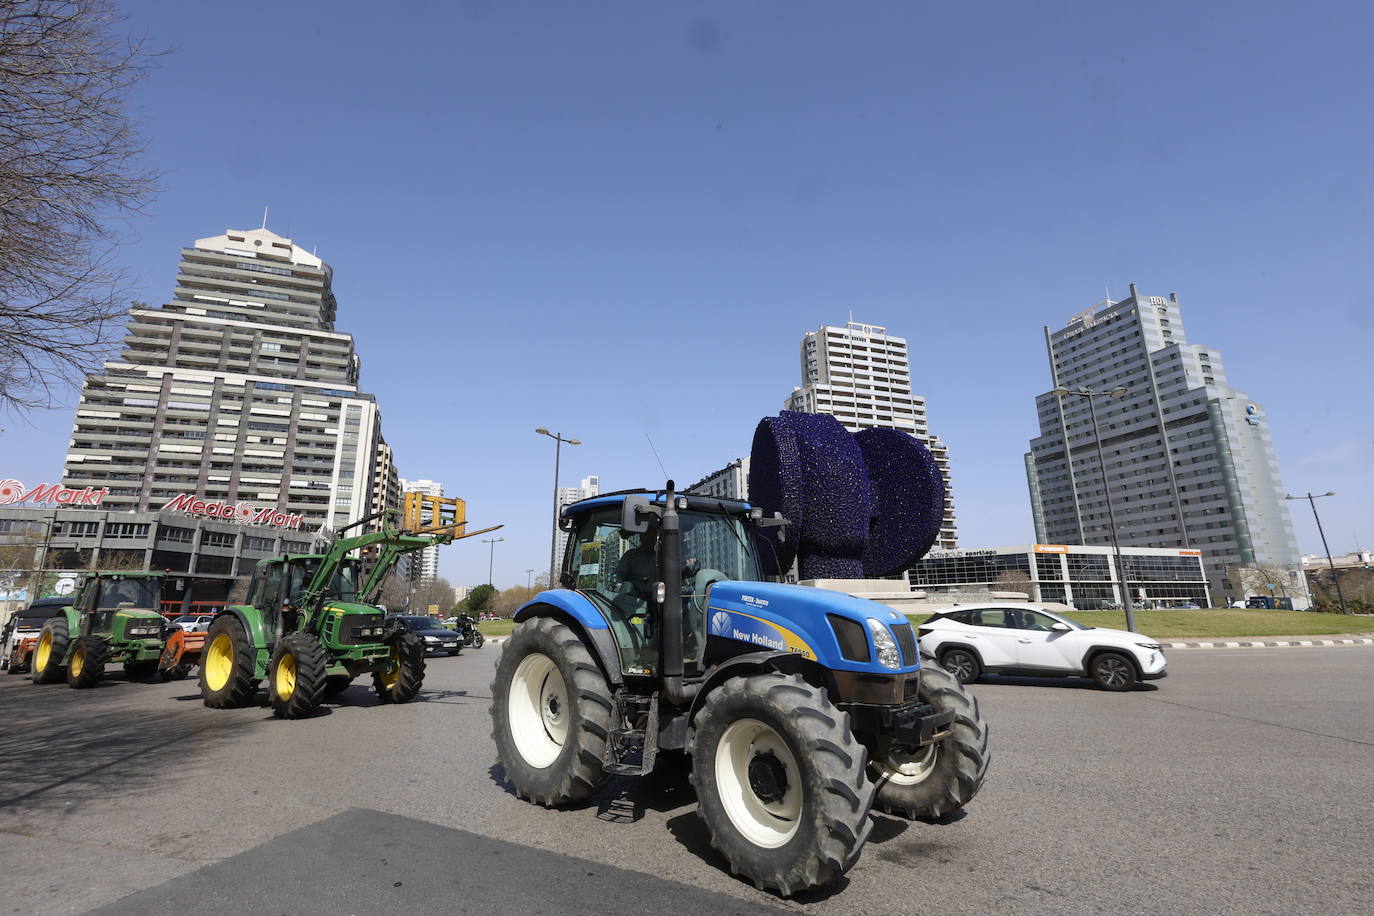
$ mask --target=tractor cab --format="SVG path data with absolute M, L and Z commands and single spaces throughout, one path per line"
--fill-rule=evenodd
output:
M 82 618 L 81 631 L 84 635 L 115 633 L 115 617 L 120 611 L 128 618 L 156 616 L 161 620 L 160 611 L 164 579 L 161 574 L 99 574 L 86 580 L 74 606 Z
M 662 660 L 661 629 L 671 615 L 658 613 L 659 606 L 669 606 L 667 590 L 675 579 L 681 620 L 681 638 L 684 673 L 689 677 L 700 674 L 707 662 L 707 594 L 712 585 L 722 581 L 755 582 L 762 578 L 755 547 L 763 540 L 750 536 L 760 516 L 745 502 L 688 495 L 675 496 L 678 538 L 659 537 L 664 526 L 661 514 L 667 495 L 637 491 L 595 497 L 566 507 L 562 522 L 570 537 L 560 581 L 589 599 L 604 616 L 614 635 L 623 675 L 648 675 L 659 672 Z
M 309 586 L 327 557 L 323 555 L 296 555 L 262 560 L 255 569 L 248 593 L 248 603 L 256 608 L 267 618 L 273 620 L 283 609 L 294 614 L 300 610 Z M 358 602 L 359 583 L 361 576 L 361 562 L 355 558 L 345 557 L 339 559 L 324 594 L 332 601 Z

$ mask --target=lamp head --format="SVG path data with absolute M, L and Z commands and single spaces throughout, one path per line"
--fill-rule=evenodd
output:
M 579 439 L 569 439 L 571 440 L 566 440 L 566 444 L 576 446 L 582 444 Z
M 535 430 L 536 434 L 550 435 L 549 431 L 545 428 L 541 427 Z
M 1123 397 L 1128 393 L 1128 389 L 1124 386 L 1116 386 L 1107 393 L 1109 397 L 1118 399 Z
M 1063 397 L 1072 394 L 1070 390 L 1064 387 L 1056 387 L 1050 392 L 1057 397 Z

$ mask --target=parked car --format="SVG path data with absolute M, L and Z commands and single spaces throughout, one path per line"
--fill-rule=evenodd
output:
M 918 627 L 920 648 L 966 684 L 986 674 L 1014 674 L 1036 676 L 1088 676 L 1105 690 L 1127 691 L 1139 681 L 1166 677 L 1166 662 L 1161 644 L 1142 634 L 1127 631 L 1085 626 L 1065 616 L 1031 604 L 996 603 L 960 606 L 934 615 Z
M 205 632 L 214 618 L 212 614 L 194 614 L 180 616 L 171 620 L 171 624 L 187 632 Z
M 440 622 L 434 618 L 426 616 L 400 615 L 392 615 L 386 618 L 387 623 L 398 622 L 408 631 L 419 635 L 424 642 L 426 652 L 446 652 L 450 655 L 457 655 L 461 652 L 462 641 L 458 633 L 440 626 Z

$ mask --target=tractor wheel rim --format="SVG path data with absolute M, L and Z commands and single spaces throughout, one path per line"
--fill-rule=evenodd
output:
M 939 743 L 933 743 L 924 747 L 915 749 L 909 752 L 894 747 L 889 753 L 887 761 L 881 765 L 880 781 L 907 786 L 916 785 L 926 780 L 934 770 L 938 757 Z
M 40 637 L 37 649 L 35 651 L 33 665 L 35 671 L 41 671 L 46 668 L 51 655 L 52 643 L 51 633 L 45 632 Z
M 562 752 L 568 738 L 570 714 L 566 684 L 558 668 L 551 658 L 540 653 L 530 653 L 519 663 L 512 679 L 507 706 L 509 725 L 515 745 L 523 760 L 531 767 L 541 769 L 552 765 Z
M 83 645 L 78 644 L 73 653 L 69 665 L 69 669 L 73 678 L 79 678 L 84 669 L 85 661 L 85 649 Z
M 401 656 L 398 648 L 393 646 L 390 653 L 388 669 L 381 673 L 381 682 L 384 688 L 388 690 L 394 689 L 400 680 L 401 664 Z
M 293 654 L 285 653 L 279 660 L 276 671 L 275 687 L 278 698 L 284 701 L 290 700 L 294 694 L 297 682 L 297 665 Z
M 762 848 L 777 848 L 787 843 L 799 831 L 804 795 L 800 770 L 795 757 L 782 736 L 768 724 L 755 719 L 744 718 L 731 723 L 722 735 L 716 753 L 714 766 L 717 785 L 725 811 L 734 827 L 751 843 Z M 764 799 L 751 783 L 750 768 L 759 758 L 771 755 L 785 776 L 780 797 Z
M 233 643 L 228 633 L 219 633 L 206 650 L 203 666 L 206 686 L 212 690 L 220 690 L 228 684 L 233 670 Z

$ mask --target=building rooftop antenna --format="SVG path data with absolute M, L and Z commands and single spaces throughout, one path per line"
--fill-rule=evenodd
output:
M 268 214 L 268 206 L 264 206 L 264 213 L 261 228 L 265 230 L 267 226 Z

